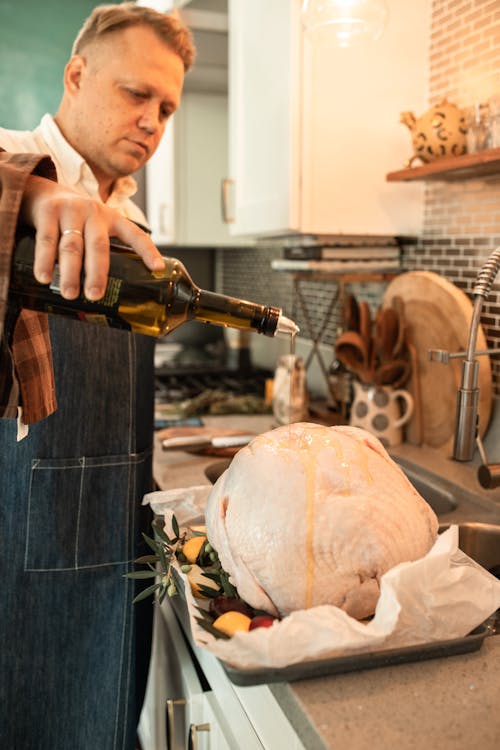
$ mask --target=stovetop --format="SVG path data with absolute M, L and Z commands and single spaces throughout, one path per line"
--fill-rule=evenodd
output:
M 264 397 L 265 393 L 265 381 L 273 376 L 271 371 L 256 368 L 244 369 L 218 368 L 209 369 L 177 368 L 160 369 L 156 371 L 155 383 L 156 387 L 156 401 L 166 403 L 193 398 L 208 390 L 216 390 L 235 395 L 256 395 Z

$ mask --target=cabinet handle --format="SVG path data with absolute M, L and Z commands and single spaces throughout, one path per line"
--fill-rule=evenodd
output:
M 235 219 L 235 181 L 232 179 L 226 178 L 221 180 L 221 207 L 222 219 L 224 223 L 234 223 Z
M 176 719 L 176 715 L 179 714 L 179 707 L 185 708 L 186 704 L 186 700 L 181 698 L 182 699 L 168 699 L 166 702 L 165 726 L 167 743 L 167 750 L 181 750 L 185 745 L 185 739 L 184 730 L 180 745 L 176 744 L 176 728 L 177 724 Z M 183 727 L 184 716 L 181 719 Z
M 210 732 L 210 723 L 205 723 L 203 724 L 191 724 L 190 726 L 189 735 L 188 750 L 198 750 L 198 733 L 203 731 Z

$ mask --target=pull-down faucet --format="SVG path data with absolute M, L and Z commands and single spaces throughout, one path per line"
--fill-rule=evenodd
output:
M 471 461 L 477 443 L 483 463 L 478 470 L 478 479 L 483 487 L 490 488 L 500 486 L 500 464 L 488 464 L 482 443 L 478 434 L 478 405 L 479 399 L 478 376 L 479 364 L 476 357 L 483 354 L 498 353 L 498 349 L 477 352 L 476 347 L 482 306 L 489 293 L 500 267 L 500 246 L 488 258 L 478 273 L 473 290 L 473 311 L 470 325 L 466 352 L 453 355 L 439 350 L 428 353 L 431 360 L 445 362 L 452 356 L 463 356 L 461 385 L 457 395 L 457 407 L 453 454 L 453 458 L 458 461 Z

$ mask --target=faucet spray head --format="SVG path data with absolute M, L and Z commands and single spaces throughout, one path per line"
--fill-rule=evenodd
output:
M 453 458 L 458 461 L 471 461 L 475 451 L 478 420 L 479 389 L 475 387 L 471 388 L 462 387 L 458 390 L 457 401 L 456 426 L 453 450 Z M 477 361 L 470 363 L 466 361 L 463 364 L 464 370 L 466 365 L 474 365 L 477 372 L 478 365 Z M 466 379 L 462 377 L 462 383 Z

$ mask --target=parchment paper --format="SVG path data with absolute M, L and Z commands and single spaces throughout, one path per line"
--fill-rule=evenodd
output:
M 440 535 L 426 556 L 414 562 L 401 564 L 388 571 L 381 579 L 381 591 L 374 617 L 365 623 L 354 619 L 335 606 L 324 605 L 294 612 L 270 627 L 236 634 L 229 640 L 217 639 L 198 625 L 195 619 L 199 614 L 200 600 L 193 598 L 187 577 L 177 568 L 178 573 L 183 581 L 194 641 L 227 663 L 239 669 L 278 668 L 311 660 L 389 648 L 395 648 L 463 637 L 483 622 L 500 607 L 500 582 L 458 548 L 458 526 L 454 525 Z M 181 527 L 202 517 L 211 485 L 193 487 L 154 493 L 145 496 L 144 503 L 150 503 L 156 514 L 165 516 L 167 534 L 171 526 L 171 519 L 174 514 Z

